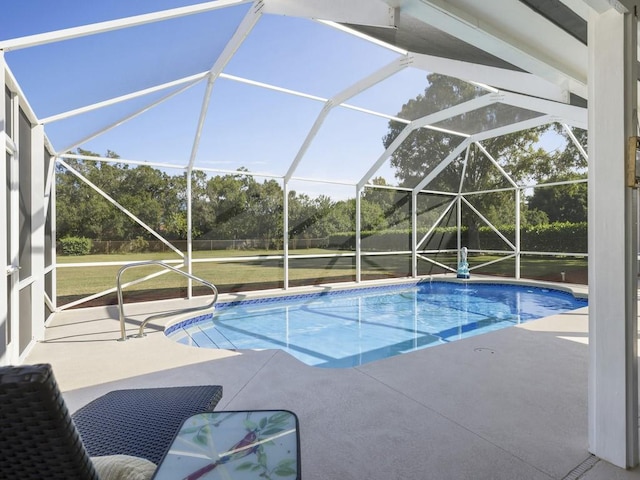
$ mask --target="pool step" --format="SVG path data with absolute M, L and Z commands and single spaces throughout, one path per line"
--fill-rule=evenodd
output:
M 216 328 L 207 327 L 206 332 L 199 328 L 197 331 L 191 331 L 189 332 L 192 338 L 201 346 L 212 348 L 228 349 L 235 350 L 237 347 L 230 341 Z
M 515 325 L 516 323 L 513 319 L 509 318 L 499 319 L 501 318 L 489 318 L 478 321 L 468 323 L 446 329 L 434 334 L 435 335 L 445 341 L 449 341 L 449 339 L 456 339 L 469 333 L 478 330 L 489 331 L 497 329 L 495 328 L 491 329 L 490 327 L 506 324 Z

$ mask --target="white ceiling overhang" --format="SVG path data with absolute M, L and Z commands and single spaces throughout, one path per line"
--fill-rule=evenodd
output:
M 583 98 L 587 98 L 587 73 L 588 65 L 587 46 L 540 15 L 535 14 L 532 10 L 522 3 L 514 0 L 493 0 L 489 2 L 480 2 L 473 0 L 408 0 L 402 3 L 402 12 L 478 48 L 552 84 L 561 90 L 565 89 Z

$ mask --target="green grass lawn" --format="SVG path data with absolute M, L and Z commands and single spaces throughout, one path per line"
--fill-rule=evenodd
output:
M 284 279 L 283 259 L 264 259 L 282 253 L 264 250 L 241 251 L 223 250 L 218 251 L 197 251 L 193 253 L 194 260 L 212 258 L 220 260 L 215 262 L 197 262 L 193 264 L 193 274 L 215 284 L 221 292 L 282 287 Z M 64 304 L 70 301 L 115 287 L 119 265 L 63 267 L 64 263 L 84 264 L 102 262 L 121 262 L 128 263 L 147 260 L 180 260 L 178 256 L 165 253 L 104 254 L 68 257 L 64 256 L 57 257 L 57 292 L 59 304 Z M 355 280 L 355 257 L 317 258 L 313 259 L 301 258 L 296 259 L 296 255 L 325 254 L 341 253 L 333 250 L 314 249 L 290 250 L 289 279 L 291 285 L 311 284 Z M 521 264 L 521 277 L 561 281 L 561 271 L 565 272 L 566 282 L 586 283 L 586 259 L 542 257 L 523 257 Z M 410 255 L 390 256 L 363 256 L 362 275 L 364 279 L 386 277 L 402 277 L 410 275 L 411 267 Z M 155 292 L 160 296 L 185 296 L 187 279 L 171 271 L 156 278 L 125 288 L 125 298 L 136 292 Z M 515 260 L 510 259 L 475 270 L 471 273 L 504 276 L 514 276 Z M 124 284 L 164 269 L 154 266 L 145 266 L 127 270 L 122 278 Z M 443 273 L 442 269 L 420 260 L 419 274 Z M 442 254 L 432 258 L 453 268 L 456 264 L 456 255 Z M 470 256 L 469 261 L 471 267 L 499 258 L 495 256 Z M 257 260 L 240 262 L 231 260 L 238 257 L 264 257 Z M 116 295 L 110 295 L 109 303 L 113 303 Z
M 282 284 L 284 277 L 283 264 L 282 260 L 269 260 L 263 259 L 241 262 L 230 260 L 239 257 L 263 257 L 280 254 L 273 251 L 234 251 L 225 250 L 214 252 L 193 252 L 194 259 L 217 258 L 231 261 L 193 263 L 193 274 L 217 285 L 237 286 L 248 284 L 264 285 L 269 284 L 275 287 Z M 56 259 L 60 266 L 57 270 L 57 297 L 72 297 L 85 296 L 115 287 L 117 274 L 122 265 L 61 267 L 66 264 L 85 264 L 103 262 L 121 262 L 128 263 L 147 260 L 181 260 L 177 255 L 169 256 L 165 253 L 138 253 L 109 255 L 105 254 L 67 257 L 61 256 Z M 337 275 L 355 275 L 354 259 L 350 258 L 330 259 L 296 259 L 295 254 L 332 254 L 337 252 L 318 249 L 306 249 L 291 252 L 289 277 L 291 281 L 301 281 L 307 278 L 322 279 Z M 171 271 L 161 276 L 129 287 L 125 290 L 173 289 L 186 287 L 187 279 Z M 145 266 L 127 270 L 122 277 L 122 282 L 126 283 L 164 269 L 154 266 Z
M 56 260 L 58 264 L 104 262 L 123 262 L 128 263 L 147 260 L 179 260 L 182 258 L 173 252 L 149 252 L 145 253 L 109 254 L 95 254 L 79 256 L 58 256 Z M 283 255 L 283 250 L 217 250 L 215 251 L 193 251 L 192 255 L 194 259 L 215 258 L 223 258 L 265 256 Z M 299 250 L 290 250 L 288 254 L 293 255 L 327 254 L 344 253 L 344 251 L 323 249 L 303 249 Z

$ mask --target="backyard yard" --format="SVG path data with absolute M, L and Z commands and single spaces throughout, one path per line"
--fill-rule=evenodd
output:
M 279 288 L 284 287 L 284 273 L 282 252 L 270 250 L 220 250 L 193 252 L 194 261 L 192 274 L 215 284 L 221 293 Z M 166 262 L 173 266 L 178 266 L 181 259 L 178 254 L 151 253 L 110 254 L 74 256 L 58 256 L 57 261 L 57 301 L 59 306 L 115 287 L 117 274 L 122 265 L 147 260 L 156 260 Z M 289 250 L 289 282 L 290 286 L 355 281 L 355 256 L 347 256 L 341 251 L 322 249 Z M 587 284 L 587 258 L 528 256 L 523 256 L 521 260 L 521 276 L 524 278 L 573 283 Z M 125 290 L 125 301 L 129 302 L 186 296 L 187 279 L 169 271 L 157 277 L 127 286 Z M 362 280 L 411 276 L 411 254 L 398 255 L 365 255 L 362 259 Z M 508 259 L 476 269 L 472 267 L 501 258 L 494 255 L 478 255 L 468 258 L 473 274 L 480 274 L 513 277 L 515 270 L 515 259 Z M 124 284 L 163 270 L 155 265 L 128 269 L 121 277 Z M 418 260 L 418 275 L 445 273 L 443 268 L 424 260 Z M 440 254 L 428 257 L 455 270 L 457 260 L 455 254 Z M 115 291 L 81 306 L 115 304 L 117 300 Z M 194 282 L 195 295 L 210 293 L 208 289 Z M 308 258 L 310 255 L 329 255 L 325 257 Z M 96 266 L 98 262 L 106 265 Z

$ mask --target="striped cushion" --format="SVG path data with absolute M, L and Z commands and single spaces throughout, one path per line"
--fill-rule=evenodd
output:
M 153 475 L 157 466 L 150 461 L 143 458 L 125 455 L 110 455 L 104 456 L 91 457 L 91 460 L 98 474 L 100 480 L 149 480 Z

